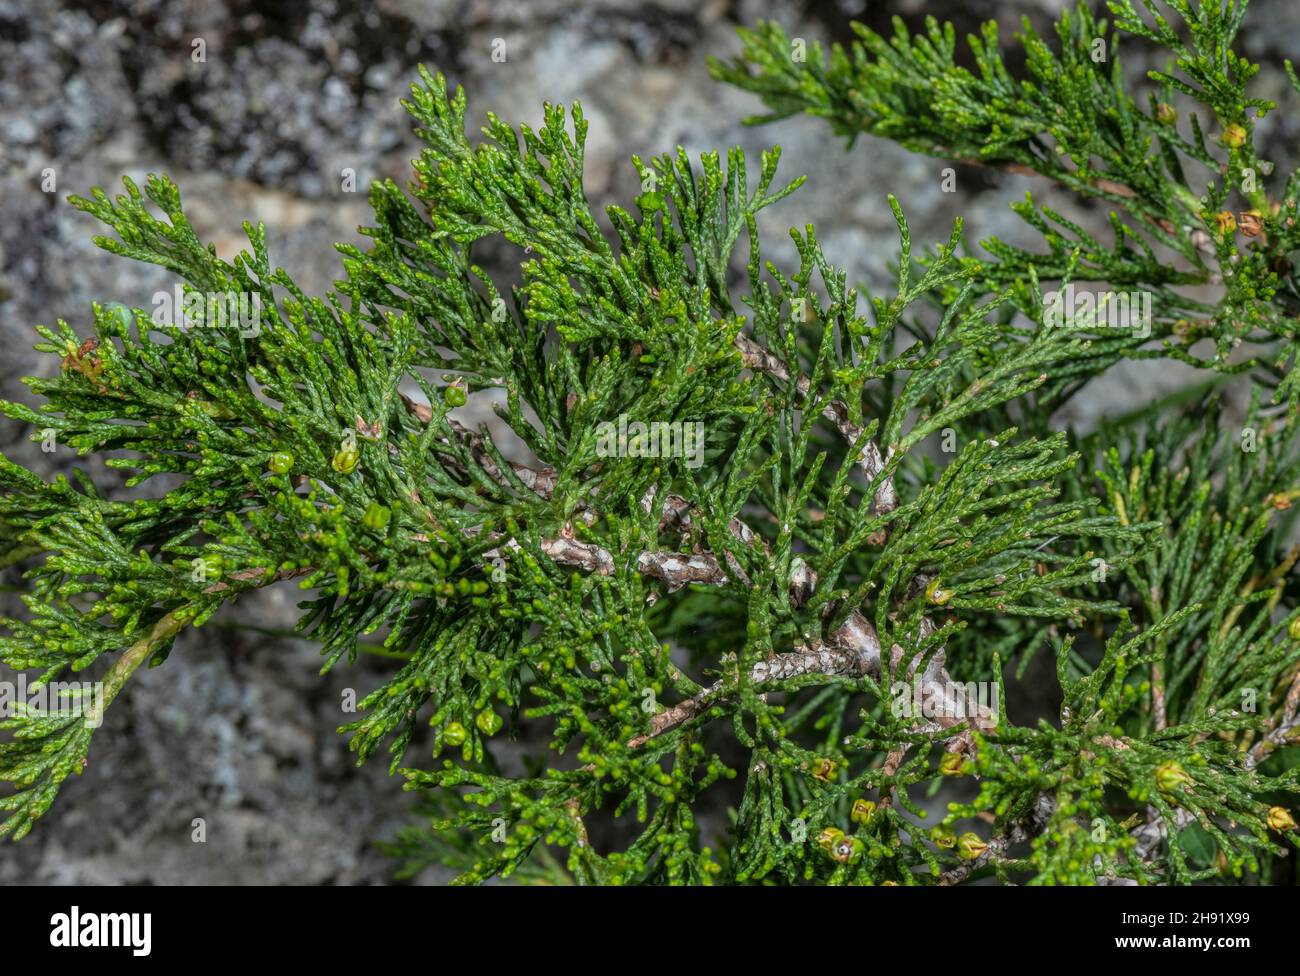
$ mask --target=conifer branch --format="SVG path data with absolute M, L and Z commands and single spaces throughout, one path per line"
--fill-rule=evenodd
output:
M 1264 735 L 1259 742 L 1252 747 L 1243 761 L 1243 767 L 1248 770 L 1252 770 L 1265 760 L 1275 748 L 1290 743 L 1298 737 L 1294 731 L 1300 727 L 1300 671 L 1298 671 L 1292 681 L 1285 698 L 1281 716 Z
M 771 657 L 752 666 L 746 680 L 753 686 L 812 675 L 829 679 L 837 677 L 881 677 L 881 651 L 879 638 L 871 624 L 861 613 L 854 611 L 826 641 L 817 641 Z M 941 653 L 931 658 L 919 680 L 919 694 L 926 699 L 945 703 L 934 725 L 939 731 L 966 723 L 967 717 L 978 714 L 977 706 L 966 700 L 962 686 L 951 679 L 943 666 L 943 658 Z M 629 747 L 635 748 L 705 713 L 711 705 L 728 692 L 729 682 L 721 678 L 694 697 L 653 715 L 648 732 L 629 741 Z M 906 653 L 900 645 L 894 644 L 891 655 L 892 667 L 897 668 Z M 922 618 L 920 636 L 924 638 L 935 631 L 928 618 Z M 958 751 L 969 746 L 969 738 L 958 738 L 950 751 Z
M 1139 109 L 1091 12 L 1070 12 L 1051 45 L 1026 30 L 1024 77 L 1012 78 L 991 27 L 971 44 L 977 72 L 960 64 L 947 26 L 794 59 L 779 27 L 748 31 L 741 60 L 714 73 L 762 97 L 775 112 L 825 115 L 840 133 L 890 137 L 916 149 L 1049 178 L 1116 209 L 1110 242 L 1030 199 L 1016 206 L 1043 246 L 964 248 L 962 225 L 922 254 L 898 199 L 885 198 L 898 230 L 898 269 L 884 295 L 852 287 L 808 227 L 794 233 L 791 267 L 764 260 L 756 216 L 799 187 L 777 184 L 778 150 L 750 167 L 741 151 L 633 159 L 640 195 L 598 212 L 582 184 L 587 123 L 580 107 L 547 106 L 538 129 L 488 116 L 479 139 L 466 134 L 467 96 L 425 70 L 407 105 L 424 146 L 410 188 L 375 181 L 367 247 L 341 246 L 344 275 L 325 297 L 310 297 L 270 261 L 265 228 L 247 225 L 249 249 L 229 263 L 194 233 L 174 184 L 161 177 L 73 201 L 111 230 L 102 247 L 174 273 L 196 317 L 164 322 L 143 309 L 94 305 L 87 328 L 41 327 L 39 348 L 56 367 L 30 384 L 42 407 L 0 403 L 6 417 L 127 472 L 110 497 L 82 474 L 50 481 L 0 458 L 0 564 L 23 567 L 25 616 L 2 621 L 0 661 L 52 681 L 104 661 L 112 698 L 142 662 L 163 663 L 181 626 L 198 627 L 245 591 L 293 579 L 306 594 L 295 632 L 318 642 L 328 670 L 382 633 L 388 665 L 342 729 L 360 763 L 381 752 L 429 806 L 429 822 L 388 846 L 409 865 L 451 864 L 464 884 L 511 876 L 592 883 L 964 883 L 989 870 L 1002 882 L 1184 884 L 1265 874 L 1296 840 L 1299 611 L 1288 539 L 1300 490 L 1296 345 L 1299 175 L 1279 186 L 1254 147 L 1254 121 L 1272 106 L 1246 91 L 1254 67 L 1229 56 L 1241 9 L 1181 0 L 1145 21 L 1114 0 L 1117 30 L 1177 56 Z M 1158 355 L 1233 374 L 1255 392 L 1243 422 L 1230 424 L 1207 389 L 1192 389 L 1084 433 L 1056 429 L 1060 406 L 1116 362 Z M 0 761 L 6 833 L 25 834 L 84 760 L 91 732 L 69 717 L 6 715 Z M 1002 707 L 1003 691 L 1042 652 L 1055 657 L 1060 720 L 1017 726 Z M 1048 296 L 1090 280 L 1150 297 L 1149 334 L 1111 321 L 1103 303 L 1059 317 Z M 915 797 L 938 777 L 978 776 L 979 789 L 925 832 Z M 488 390 L 529 462 L 452 413 Z M 697 813 L 715 783 L 732 804 L 724 858 L 701 844 Z M 699 424 L 699 448 L 614 436 L 625 423 L 645 429 Z M 517 286 L 504 290 L 476 261 L 482 241 L 518 258 Z M 229 293 L 257 300 L 240 328 L 199 300 Z M 1209 108 L 1216 131 L 1177 124 L 1183 99 Z M 507 721 L 524 764 L 498 762 Z M 169 478 L 165 495 L 131 491 L 157 474 Z
M 880 478 L 887 462 L 872 439 L 863 439 L 863 427 L 850 421 L 847 407 L 838 400 L 829 400 L 822 410 L 822 415 L 836 427 L 850 448 L 862 442 L 855 462 L 869 485 L 876 485 L 877 479 L 881 479 L 874 492 L 874 509 L 878 514 L 892 511 L 898 504 L 891 477 Z M 746 366 L 767 373 L 782 383 L 790 383 L 791 375 L 783 361 L 743 334 L 737 334 L 736 345 Z M 810 404 L 814 400 L 809 379 L 800 374 L 795 382 L 795 389 L 804 404 Z

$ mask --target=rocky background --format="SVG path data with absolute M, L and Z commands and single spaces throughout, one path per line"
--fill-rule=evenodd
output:
M 807 39 L 847 38 L 850 18 L 882 30 L 896 13 L 916 26 L 926 14 L 956 21 L 963 35 L 990 17 L 1002 23 L 1006 42 L 1024 15 L 1043 26 L 1064 0 L 598 0 L 0 0 L 0 398 L 29 399 L 20 377 L 52 373 L 58 361 L 32 353 L 33 325 L 61 319 L 84 324 L 92 299 L 147 306 L 152 292 L 172 285 L 163 271 L 106 255 L 89 241 L 101 228 L 65 203 L 66 195 L 164 170 L 181 184 L 193 225 L 229 260 L 242 246 L 241 220 L 266 221 L 274 257 L 310 293 L 324 291 L 341 271 L 332 243 L 359 240 L 355 228 L 366 221 L 365 187 L 374 177 L 406 182 L 417 147 L 399 104 L 420 62 L 444 71 L 469 92 L 471 120 L 493 110 L 507 120 L 540 124 L 542 102 L 581 100 L 590 124 L 586 184 L 593 199 L 627 201 L 638 191 L 629 155 L 649 156 L 682 145 L 691 153 L 740 144 L 751 154 L 779 141 L 786 178 L 807 173 L 808 186 L 765 215 L 765 254 L 779 262 L 794 256 L 784 229 L 814 221 L 827 254 L 864 285 L 883 285 L 897 245 L 885 193 L 899 196 L 918 243 L 946 239 L 954 215 L 965 214 L 970 236 L 1032 241 L 1006 207 L 1028 189 L 1053 199 L 1042 181 L 962 168 L 955 197 L 939 190 L 943 164 L 870 139 L 846 154 L 820 122 L 803 118 L 748 130 L 738 120 L 760 108 L 756 100 L 710 81 L 705 54 L 730 55 L 738 48 L 734 28 L 770 16 Z M 169 666 L 140 674 L 109 713 L 84 775 L 67 785 L 50 815 L 22 843 L 0 845 L 0 883 L 389 883 L 396 868 L 372 844 L 412 818 L 409 799 L 379 761 L 357 770 L 337 729 L 343 689 L 370 690 L 379 674 L 364 663 L 321 680 L 313 647 L 277 633 L 292 624 L 297 591 L 287 587 L 258 594 L 226 614 L 226 624 L 182 637 Z M 1300 33 L 1300 6 L 1286 0 L 1255 0 L 1245 30 L 1246 52 L 1267 64 L 1258 87 L 1285 107 L 1266 121 L 1278 165 L 1288 165 L 1297 130 L 1279 63 Z M 1122 410 L 1184 382 L 1184 372 L 1163 363 L 1158 369 L 1118 368 L 1087 390 L 1063 419 L 1087 425 L 1099 413 Z M 25 428 L 0 423 L 0 450 L 44 472 L 72 466 L 70 453 L 42 455 Z M 9 571 L 0 599 L 9 612 L 20 579 Z M 88 467 L 102 486 L 119 480 L 93 460 Z M 192 843 L 192 820 L 206 820 L 207 843 Z M 340 189 L 347 168 L 356 172 L 357 193 Z M 195 38 L 206 45 L 206 63 L 193 60 Z M 498 38 L 505 43 L 505 63 L 491 59 Z M 52 171 L 57 192 L 41 191 L 46 170 Z

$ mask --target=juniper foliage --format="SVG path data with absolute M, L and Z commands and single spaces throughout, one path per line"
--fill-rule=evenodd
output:
M 884 135 L 920 151 L 1039 173 L 1116 207 L 1110 245 L 1029 199 L 1018 210 L 1043 235 L 1043 251 L 986 242 L 980 258 L 965 248 L 959 221 L 948 239 L 916 254 L 901 205 L 890 197 L 900 245 L 894 285 L 881 295 L 853 286 L 823 252 L 812 227 L 791 231 L 798 266 L 764 260 L 755 215 L 798 188 L 776 180 L 780 152 L 633 159 L 643 190 L 630 207 L 593 208 L 583 187 L 584 115 L 549 105 L 539 130 L 489 117 L 477 142 L 466 134 L 467 97 L 426 71 L 407 105 L 425 147 L 408 188 L 375 182 L 367 247 L 340 246 L 344 276 L 325 297 L 309 297 L 268 257 L 264 227 L 246 225 L 249 249 L 228 263 L 193 233 L 175 185 L 161 177 L 71 201 L 111 229 L 101 247 L 172 271 L 190 294 L 254 296 L 256 329 L 195 304 L 188 322 L 156 322 L 147 309 L 94 306 L 88 336 L 65 322 L 39 331 L 59 374 L 28 381 L 42 409 L 6 402 L 4 414 L 123 471 L 127 489 L 164 474 L 176 485 L 156 497 L 107 497 L 83 475 L 47 481 L 7 459 L 0 463 L 0 532 L 6 564 L 25 567 L 27 616 L 6 621 L 0 659 L 46 683 L 82 673 L 103 677 L 104 698 L 9 716 L 0 755 L 5 834 L 24 836 L 86 760 L 96 720 L 141 666 L 162 664 L 179 638 L 252 589 L 294 581 L 305 593 L 298 630 L 320 644 L 326 670 L 355 660 L 365 637 L 377 634 L 395 665 L 343 730 L 360 763 L 384 751 L 431 817 L 386 845 L 412 871 L 439 862 L 473 883 L 497 875 L 535 882 L 955 884 L 982 876 L 1044 884 L 1273 879 L 1290 871 L 1300 698 L 1300 623 L 1289 540 L 1299 464 L 1293 444 L 1294 180 L 1275 190 L 1252 147 L 1252 122 L 1271 106 L 1245 94 L 1253 68 L 1230 51 L 1244 5 L 1172 3 L 1181 21 L 1140 16 L 1127 2 L 1112 4 L 1118 33 L 1093 57 L 1108 28 L 1082 8 L 1062 18 L 1055 48 L 1026 30 L 1026 79 L 1010 77 L 991 28 L 972 42 L 977 72 L 958 67 L 951 26 L 887 42 L 864 29 L 852 50 L 813 48 L 801 63 L 776 25 L 746 32 L 743 58 L 714 73 L 761 95 L 776 115 L 823 114 L 842 135 Z M 1242 427 L 1259 433 L 1250 450 L 1200 389 L 1081 434 L 1052 430 L 1050 415 L 1085 383 L 1122 359 L 1164 356 L 1244 378 L 1260 391 Z M 1048 323 L 1043 288 L 1078 281 L 1146 289 L 1154 296 L 1151 342 L 1094 314 Z M 640 449 L 602 450 L 604 425 L 618 418 L 704 425 L 705 463 Z M 1046 653 L 1055 656 L 1060 708 L 1022 724 L 1008 719 L 1004 688 Z M 1167 47 L 1176 59 L 1143 109 L 1124 91 L 1117 36 Z M 976 784 L 928 830 L 925 800 L 946 777 Z M 514 446 L 457 413 L 471 396 L 491 398 Z M 520 261 L 516 280 L 495 282 L 474 256 L 504 245 Z M 1204 104 L 1217 131 L 1177 123 L 1178 100 Z M 974 681 L 996 683 L 995 715 L 972 714 Z M 899 706 L 900 690 L 949 707 L 922 714 Z M 1240 224 L 1221 219 L 1251 170 Z M 1188 297 L 1186 285 L 1219 285 L 1219 301 Z M 951 434 L 961 447 L 949 457 L 932 449 Z M 726 805 L 730 822 L 720 831 L 707 812 Z M 1259 354 L 1228 358 L 1245 341 Z

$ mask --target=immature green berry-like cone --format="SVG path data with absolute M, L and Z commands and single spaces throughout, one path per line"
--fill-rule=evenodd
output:
M 964 860 L 975 860 L 985 853 L 988 848 L 988 844 L 974 832 L 968 832 L 961 835 L 957 840 L 956 846 L 958 855 Z
M 1240 125 L 1234 123 L 1225 128 L 1221 136 L 1221 140 L 1224 145 L 1233 148 L 1241 148 L 1246 142 L 1247 138 L 1247 134 L 1244 128 Z
M 937 577 L 930 581 L 925 590 L 926 597 L 931 603 L 941 606 L 947 604 L 951 599 L 953 595 L 952 591 L 942 588 L 940 581 Z
M 1267 819 L 1269 826 L 1273 829 L 1279 831 L 1288 831 L 1296 828 L 1296 822 L 1290 812 L 1283 807 L 1275 806 L 1269 809 Z
M 844 864 L 851 863 L 859 859 L 864 849 L 862 841 L 857 838 L 847 837 L 841 837 L 832 848 L 832 857 L 837 861 Z
M 965 757 L 959 753 L 948 752 L 943 755 L 940 762 L 940 771 L 944 776 L 953 777 L 960 777 L 965 775 L 967 763 Z
M 332 469 L 341 474 L 350 474 L 354 472 L 359 462 L 359 450 L 354 446 L 347 446 L 340 448 L 334 455 L 331 462 Z
M 948 849 L 953 848 L 957 842 L 957 836 L 954 830 L 950 826 L 942 825 L 937 825 L 930 830 L 929 835 L 932 842 L 938 847 Z
M 1182 787 L 1193 782 L 1192 778 L 1176 761 L 1169 761 L 1156 768 L 1155 775 L 1156 783 L 1161 792 L 1172 794 L 1180 791 Z
M 493 709 L 487 708 L 479 712 L 476 718 L 476 724 L 481 732 L 485 735 L 492 736 L 503 727 L 504 721 Z
M 383 530 L 391 520 L 392 514 L 391 509 L 377 502 L 372 502 L 363 517 L 363 524 L 368 528 L 375 531 Z
M 817 840 L 818 846 L 829 853 L 833 853 L 836 846 L 844 837 L 844 832 L 838 828 L 832 827 L 827 827 L 820 830 Z
M 837 772 L 837 765 L 833 760 L 823 757 L 819 757 L 814 762 L 812 768 L 812 776 L 819 781 L 826 783 L 834 779 Z

